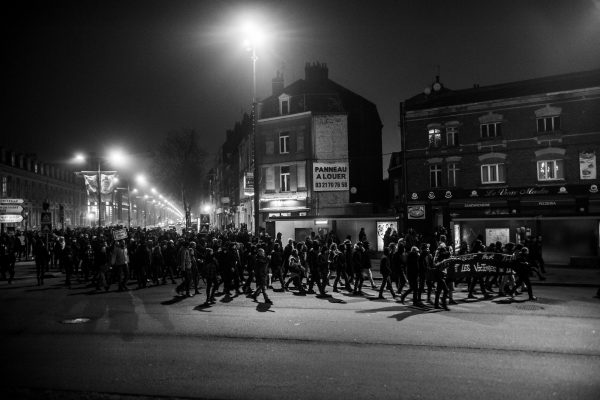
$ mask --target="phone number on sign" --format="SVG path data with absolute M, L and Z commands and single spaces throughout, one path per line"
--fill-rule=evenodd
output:
M 315 188 L 347 188 L 349 183 L 345 182 L 315 182 Z

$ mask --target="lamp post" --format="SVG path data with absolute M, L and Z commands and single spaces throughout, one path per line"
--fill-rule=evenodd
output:
M 252 68 L 252 88 L 253 92 L 252 103 L 252 147 L 253 155 L 252 159 L 253 163 L 253 191 L 254 231 L 256 236 L 258 236 L 260 232 L 259 224 L 260 220 L 259 207 L 259 189 L 258 184 L 259 170 L 257 160 L 257 149 L 258 147 L 256 135 L 257 111 L 256 74 L 256 63 L 258 59 L 256 52 L 256 46 L 259 35 L 255 28 L 251 26 L 247 26 L 245 30 L 250 37 L 245 43 L 247 50 L 251 52 Z

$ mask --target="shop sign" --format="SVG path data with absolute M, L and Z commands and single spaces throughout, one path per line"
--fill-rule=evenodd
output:
M 334 163 L 313 163 L 313 191 L 345 191 L 349 189 L 349 170 L 347 162 L 338 162 Z
M 411 205 L 407 206 L 407 211 L 408 219 L 425 219 L 426 215 L 425 214 L 425 205 Z
M 244 176 L 244 191 L 247 192 L 252 192 L 253 194 L 254 184 L 254 179 L 253 172 L 246 172 Z

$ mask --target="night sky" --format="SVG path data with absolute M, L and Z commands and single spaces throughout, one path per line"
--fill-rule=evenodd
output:
M 376 103 L 384 125 L 383 154 L 398 150 L 398 103 L 421 92 L 439 73 L 446 88 L 465 89 L 478 82 L 480 86 L 600 68 L 600 0 L 530 1 L 522 0 L 478 1 L 357 1 L 345 0 L 240 2 L 228 1 L 83 1 L 13 2 L 3 12 L 5 112 L 8 122 L 3 129 L 1 145 L 19 152 L 35 153 L 44 161 L 63 161 L 76 151 L 101 151 L 116 145 L 131 153 L 154 151 L 169 131 L 191 128 L 201 133 L 206 150 L 213 155 L 225 139 L 225 134 L 250 106 L 252 97 L 252 63 L 241 44 L 243 37 L 237 28 L 243 15 L 255 14 L 269 33 L 269 41 L 258 48 L 257 79 L 258 99 L 271 95 L 271 78 L 282 68 L 286 85 L 303 78 L 305 62 L 327 62 L 331 79 Z

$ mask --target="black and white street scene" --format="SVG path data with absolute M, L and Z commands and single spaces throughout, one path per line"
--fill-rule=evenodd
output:
M 54 2 L 18 2 L 7 8 L 4 17 L 6 126 L 0 140 L 0 394 L 3 399 L 176 400 L 311 399 L 597 399 L 600 392 L 600 80 L 600 0 L 473 1 L 211 0 L 82 1 L 61 0 Z

